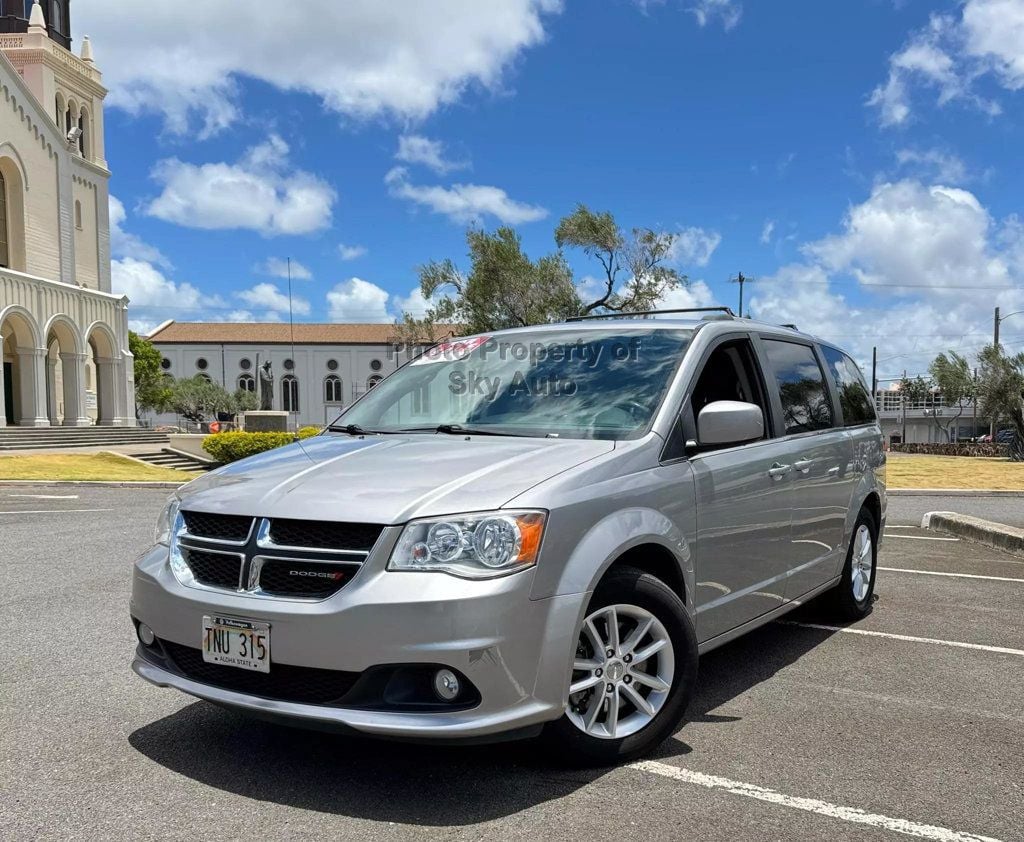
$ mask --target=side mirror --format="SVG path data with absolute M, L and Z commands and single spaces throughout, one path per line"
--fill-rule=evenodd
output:
M 700 410 L 697 421 L 699 442 L 699 446 L 737 444 L 760 439 L 764 434 L 764 420 L 761 408 L 754 404 L 735 401 L 716 401 L 708 404 Z

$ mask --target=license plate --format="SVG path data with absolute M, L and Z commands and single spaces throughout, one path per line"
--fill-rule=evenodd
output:
M 203 616 L 202 652 L 204 661 L 265 673 L 270 672 L 270 624 L 242 619 L 213 616 Z

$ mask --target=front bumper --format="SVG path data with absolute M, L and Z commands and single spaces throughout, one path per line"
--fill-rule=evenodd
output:
M 489 581 L 467 581 L 439 573 L 390 573 L 384 569 L 391 542 L 384 540 L 348 586 L 320 603 L 270 599 L 185 587 L 175 579 L 166 561 L 166 548 L 156 547 L 136 563 L 133 574 L 131 615 L 151 628 L 159 639 L 186 646 L 199 647 L 203 615 L 218 614 L 262 621 L 271 624 L 271 672 L 275 663 L 359 673 L 386 664 L 441 664 L 464 673 L 480 694 L 480 703 L 473 708 L 430 713 L 365 709 L 275 700 L 200 683 L 137 655 L 131 668 L 149 682 L 262 716 L 286 719 L 316 727 L 333 726 L 373 735 L 410 739 L 461 740 L 525 730 L 561 716 L 565 705 L 577 624 L 589 594 L 576 594 L 531 601 L 532 570 Z

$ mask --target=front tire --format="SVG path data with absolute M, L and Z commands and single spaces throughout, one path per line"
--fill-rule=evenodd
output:
M 877 544 L 878 528 L 872 515 L 867 509 L 862 509 L 854 526 L 846 561 L 840 582 L 832 593 L 832 607 L 837 619 L 844 621 L 858 621 L 871 613 L 877 567 Z
M 565 714 L 545 729 L 544 738 L 560 760 L 576 765 L 608 765 L 625 762 L 648 753 L 676 730 L 684 715 L 696 682 L 698 655 L 694 627 L 679 596 L 658 578 L 626 566 L 613 569 L 595 589 L 578 639 Z

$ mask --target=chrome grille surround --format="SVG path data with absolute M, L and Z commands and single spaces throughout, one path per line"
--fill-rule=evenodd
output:
M 253 518 L 245 542 L 240 542 L 192 534 L 188 529 L 189 511 L 178 513 L 174 527 L 170 550 L 171 569 L 179 582 L 188 587 L 257 598 L 314 602 L 330 598 L 349 584 L 373 549 L 335 549 L 322 547 L 280 546 L 271 540 L 272 518 Z M 202 580 L 189 561 L 193 552 L 197 559 L 212 554 L 237 557 L 239 566 L 237 586 L 232 588 Z M 386 527 L 369 524 L 339 524 L 310 521 L 311 532 L 318 534 L 348 526 L 358 529 L 362 535 L 376 534 L 375 544 Z M 287 576 L 282 580 L 279 562 L 290 562 L 296 569 L 294 591 L 289 591 Z M 267 564 L 273 572 L 273 591 L 264 589 L 261 577 Z M 323 580 L 323 588 L 312 588 L 309 579 Z M 225 515 L 231 518 L 237 531 L 239 515 Z M 327 575 L 319 576 L 316 572 L 321 566 Z M 226 543 L 238 548 L 233 551 L 225 549 Z M 219 516 L 203 514 L 203 518 L 215 518 Z M 193 524 L 200 519 L 193 516 Z

